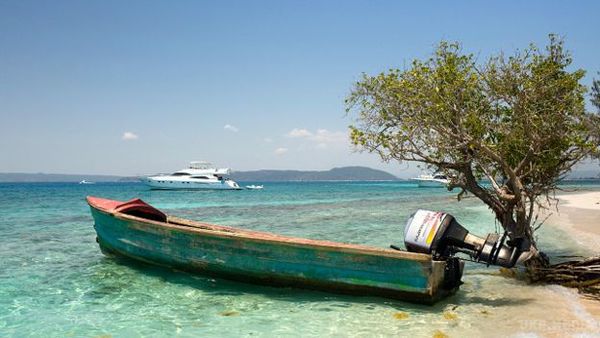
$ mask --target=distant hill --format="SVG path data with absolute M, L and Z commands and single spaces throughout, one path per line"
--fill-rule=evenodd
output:
M 355 166 L 336 168 L 326 171 L 273 170 L 241 171 L 232 173 L 231 178 L 240 181 L 258 181 L 262 182 L 277 181 L 340 181 L 344 180 L 357 181 L 398 180 L 398 178 L 386 172 L 365 167 Z M 137 181 L 137 177 L 127 177 L 107 175 L 62 174 L 28 173 L 0 173 L 0 182 L 79 182 L 83 180 L 95 182 L 112 182 Z
M 24 173 L 0 173 L 0 182 L 79 182 L 83 180 L 95 182 L 116 182 L 126 180 L 127 178 L 119 176 L 103 175 L 66 174 Z
M 327 171 L 310 171 L 288 170 L 269 170 L 247 171 L 233 172 L 231 178 L 238 181 L 258 181 L 262 182 L 275 181 L 341 181 L 345 180 L 352 181 L 368 181 L 391 180 L 398 180 L 397 177 L 384 171 L 373 169 L 366 167 L 352 166 L 348 167 L 334 168 Z
M 600 179 L 600 170 L 596 169 L 595 170 L 591 169 L 589 170 L 580 170 L 573 172 L 572 172 L 567 175 L 567 179 L 575 180 L 580 179 Z

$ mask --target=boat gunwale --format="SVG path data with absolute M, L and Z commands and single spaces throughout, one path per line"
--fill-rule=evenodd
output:
M 442 261 L 437 261 L 433 260 L 431 255 L 411 252 L 380 248 L 363 245 L 345 243 L 321 240 L 315 240 L 303 238 L 280 235 L 266 232 L 255 231 L 232 227 L 223 226 L 200 222 L 167 215 L 167 222 L 162 222 L 126 214 L 117 211 L 104 209 L 92 203 L 88 200 L 87 202 L 92 208 L 121 220 L 150 224 L 170 230 L 181 231 L 194 234 L 206 234 L 218 237 L 223 237 L 248 240 L 258 242 L 274 243 L 298 247 L 309 247 L 318 248 L 322 250 L 335 251 L 376 256 L 383 256 L 400 259 L 407 259 L 415 261 L 438 263 L 445 263 Z M 172 223 L 168 221 L 185 221 L 182 223 Z

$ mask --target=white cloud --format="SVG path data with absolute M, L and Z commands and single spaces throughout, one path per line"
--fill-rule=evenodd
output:
M 339 131 L 329 131 L 325 129 L 318 129 L 317 131 L 310 139 L 321 144 L 336 144 L 345 143 L 348 141 L 348 137 L 347 133 Z
M 304 138 L 312 136 L 312 133 L 306 129 L 303 129 L 295 128 L 285 135 L 288 137 L 293 138 Z
M 315 143 L 315 147 L 319 149 L 323 149 L 329 146 L 340 145 L 347 145 L 349 140 L 348 134 L 346 132 L 338 131 L 330 131 L 326 129 L 319 129 L 315 132 L 312 132 L 306 129 L 295 128 L 285 135 L 291 138 L 301 138 Z
M 275 149 L 274 154 L 277 155 L 282 155 L 288 152 L 288 149 L 283 147 L 278 147 L 280 148 Z
M 264 138 L 264 142 L 269 143 L 273 142 L 273 140 L 272 139 L 267 137 L 268 138 Z
M 240 130 L 236 127 L 232 125 L 228 124 L 226 124 L 223 128 L 226 130 L 233 132 L 234 132 L 234 133 L 239 131 Z
M 123 133 L 122 138 L 122 139 L 126 141 L 131 140 L 136 140 L 140 137 L 138 135 L 132 132 L 127 131 Z

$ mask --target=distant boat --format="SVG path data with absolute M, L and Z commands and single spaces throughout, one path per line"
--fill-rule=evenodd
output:
M 264 186 L 262 185 L 249 185 L 245 186 L 247 189 L 252 190 L 260 190 L 264 188 Z
M 187 168 L 168 175 L 157 175 L 139 178 L 141 181 L 153 189 L 195 189 L 234 190 L 240 190 L 241 188 L 234 180 L 223 177 L 230 174 L 230 168 L 215 168 L 210 162 L 194 161 Z
M 434 187 L 438 188 L 447 187 L 449 183 L 447 176 L 440 174 L 431 175 L 427 174 L 425 175 L 421 175 L 416 178 L 411 178 L 411 180 L 417 181 L 418 187 Z
M 84 180 L 83 180 L 78 183 L 80 184 L 95 184 L 95 182 L 88 181 Z
M 432 303 L 456 291 L 461 283 L 463 265 L 456 261 L 438 260 L 427 254 L 324 241 L 281 236 L 274 234 L 208 224 L 169 216 L 138 199 L 123 202 L 88 196 L 87 201 L 91 208 L 98 244 L 103 252 L 117 254 L 137 260 L 162 266 L 219 276 L 244 282 L 282 286 L 292 286 L 369 296 L 380 296 L 421 303 Z

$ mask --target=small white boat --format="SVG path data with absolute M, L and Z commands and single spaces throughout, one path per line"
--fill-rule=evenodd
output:
M 262 185 L 249 185 L 245 186 L 247 189 L 254 190 L 259 190 L 264 188 L 264 186 Z
M 435 174 L 433 175 L 428 174 L 422 175 L 416 178 L 411 178 L 411 180 L 417 181 L 418 187 L 435 187 L 439 188 L 443 187 L 447 187 L 449 182 L 447 176 L 440 174 Z
M 229 168 L 215 168 L 210 162 L 196 161 L 192 161 L 188 167 L 171 174 L 162 174 L 140 178 L 141 181 L 153 189 L 183 189 L 198 190 L 202 189 L 225 190 L 238 190 L 242 189 L 234 180 L 223 177 L 231 172 Z
M 80 184 L 95 184 L 95 182 L 88 181 L 84 180 L 83 180 L 78 183 Z

